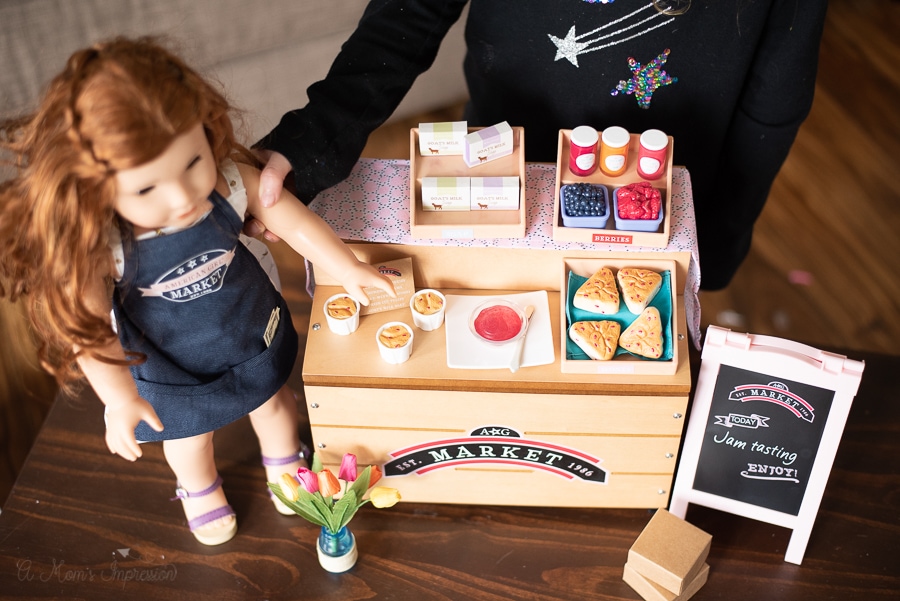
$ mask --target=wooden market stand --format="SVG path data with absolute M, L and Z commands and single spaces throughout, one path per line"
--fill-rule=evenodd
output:
M 684 293 L 697 259 L 691 248 L 629 248 L 565 243 L 558 248 L 529 248 L 535 224 L 530 222 L 527 237 L 515 247 L 491 246 L 491 242 L 433 243 L 410 239 L 369 241 L 344 224 L 364 217 L 367 200 L 352 201 L 353 195 L 337 186 L 312 206 L 347 240 L 359 258 L 370 265 L 411 256 L 416 289 L 435 288 L 446 294 L 492 295 L 537 290 L 547 290 L 554 351 L 553 363 L 519 369 L 456 369 L 447 366 L 446 326 L 430 333 L 416 330 L 412 356 L 405 364 L 391 365 L 381 360 L 374 342 L 376 329 L 386 321 L 411 321 L 408 308 L 364 315 L 358 331 L 349 336 L 336 336 L 325 327 L 323 300 L 342 289 L 326 274 L 317 273 L 302 374 L 313 440 L 326 465 L 338 465 L 344 452 L 356 453 L 360 464 L 394 464 L 418 451 L 419 463 L 402 466 L 408 472 L 387 478 L 388 485 L 399 489 L 405 501 L 522 505 L 659 508 L 667 506 L 686 414 L 691 381 L 688 359 L 689 332 Z M 650 362 L 618 359 L 602 367 L 608 373 L 563 373 L 560 297 L 566 267 L 573 262 L 672 268 L 674 358 L 664 373 L 641 372 Z M 404 168 L 403 162 L 366 162 L 346 186 L 356 190 L 372 170 Z M 553 204 L 546 192 L 528 198 L 531 204 Z M 582 478 L 585 467 L 604 474 L 603 481 Z M 550 469 L 536 457 L 548 458 L 548 453 L 563 456 Z M 384 179 L 371 188 L 384 197 Z M 338 202 L 345 216 L 328 215 Z M 540 171 L 539 177 L 552 177 L 552 169 Z M 494 431 L 490 440 L 477 437 Z

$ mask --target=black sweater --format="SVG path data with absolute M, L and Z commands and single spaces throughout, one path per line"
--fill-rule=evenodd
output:
M 749 249 L 752 227 L 813 99 L 819 45 L 827 0 L 694 0 L 686 15 L 661 15 L 648 0 L 471 0 L 466 28 L 467 55 L 463 64 L 471 98 L 465 112 L 470 126 L 488 126 L 503 121 L 526 128 L 526 160 L 555 162 L 559 129 L 588 124 L 599 130 L 615 124 L 635 133 L 655 127 L 674 137 L 674 163 L 687 166 L 691 176 L 697 221 L 703 288 L 725 287 Z M 324 79 L 309 87 L 307 107 L 287 113 L 259 145 L 283 153 L 293 165 L 299 197 L 308 203 L 322 190 L 346 178 L 361 153 L 369 134 L 390 116 L 418 75 L 429 68 L 447 31 L 460 16 L 465 0 L 373 0 Z

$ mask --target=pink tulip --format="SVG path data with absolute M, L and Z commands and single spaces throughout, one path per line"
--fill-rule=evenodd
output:
M 317 474 L 318 480 L 318 488 L 321 495 L 326 498 L 332 496 L 341 490 L 340 484 L 337 478 L 328 469 L 324 469 Z
M 318 476 L 308 468 L 304 467 L 300 467 L 297 473 L 297 477 L 305 490 L 311 494 L 317 492 L 319 489 L 319 483 Z
M 347 482 L 354 482 L 357 478 L 357 459 L 355 455 L 351 453 L 347 453 L 343 456 L 340 467 L 338 478 Z

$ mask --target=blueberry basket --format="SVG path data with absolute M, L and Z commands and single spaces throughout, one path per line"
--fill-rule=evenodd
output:
M 578 183 L 562 185 L 560 189 L 560 211 L 564 227 L 604 229 L 606 227 L 611 211 L 608 187 L 600 184 Z

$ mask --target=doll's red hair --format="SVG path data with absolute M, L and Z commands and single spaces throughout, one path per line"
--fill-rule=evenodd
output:
M 64 386 L 77 376 L 75 348 L 97 356 L 97 349 L 115 340 L 108 315 L 94 315 L 82 301 L 87 286 L 110 273 L 108 234 L 114 219 L 115 173 L 153 160 L 179 135 L 202 122 L 217 162 L 229 156 L 253 163 L 252 154 L 237 143 L 231 119 L 232 111 L 223 95 L 156 40 L 117 38 L 74 53 L 63 71 L 53 79 L 34 114 L 0 124 L 0 144 L 12 154 L 16 176 L 0 185 L 0 295 L 26 298 L 28 312 L 36 332 L 41 362 Z

